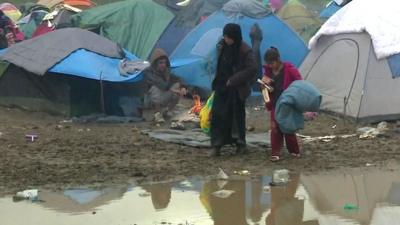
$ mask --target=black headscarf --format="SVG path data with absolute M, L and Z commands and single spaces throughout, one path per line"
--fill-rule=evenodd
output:
M 234 40 L 234 43 L 231 45 L 227 45 L 223 39 L 219 44 L 220 50 L 218 58 L 217 71 L 217 75 L 212 84 L 213 90 L 222 90 L 222 91 L 226 89 L 226 83 L 229 78 L 233 75 L 234 71 L 234 67 L 238 64 L 239 58 L 239 51 L 241 46 L 242 40 L 241 27 L 237 24 L 230 23 L 226 24 L 223 30 L 223 35 L 228 37 Z
M 227 46 L 225 42 L 223 42 L 224 44 L 223 48 L 233 48 L 233 56 L 232 54 L 233 60 L 233 64 L 238 64 L 239 52 L 242 42 L 242 33 L 240 25 L 233 23 L 229 23 L 224 26 L 223 33 L 224 36 L 228 36 L 230 38 L 234 40 L 234 44 L 231 46 Z
M 241 30 L 240 25 L 233 23 L 229 23 L 227 24 L 226 24 L 223 30 L 223 34 L 225 37 L 225 35 L 234 40 L 235 42 L 235 44 L 240 44 L 242 41 L 242 34 Z

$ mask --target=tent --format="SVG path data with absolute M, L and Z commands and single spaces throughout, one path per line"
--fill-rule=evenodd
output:
M 164 31 L 157 42 L 154 48 L 161 48 L 169 55 L 173 52 L 178 45 L 186 35 L 207 17 L 216 11 L 220 10 L 223 6 L 229 0 L 202 0 L 190 1 L 188 5 L 184 6 L 178 6 L 177 4 L 181 0 L 153 0 L 156 2 L 166 8 L 173 13 L 174 13 L 175 17 Z
M 71 116 L 75 116 L 101 112 L 100 101 L 100 95 L 96 94 L 100 91 L 97 84 L 87 79 L 78 79 L 71 77 L 69 78 L 52 73 L 47 73 L 43 76 L 36 75 L 14 65 L 9 65 L 7 69 L 2 75 L 0 81 L 0 105 L 8 107 L 17 107 L 29 111 L 37 111 L 44 112 L 55 115 Z M 86 93 L 81 93 L 83 88 Z
M 182 77 L 187 83 L 207 90 L 211 90 L 211 83 L 213 79 L 216 68 L 216 44 L 222 37 L 222 32 L 224 25 L 231 22 L 241 24 L 244 41 L 251 45 L 249 34 L 251 27 L 256 23 L 261 27 L 263 34 L 263 40 L 261 44 L 261 55 L 272 45 L 280 49 L 283 60 L 287 60 L 298 66 L 306 55 L 308 51 L 302 39 L 289 27 L 277 17 L 272 14 L 262 18 L 257 19 L 244 16 L 231 18 L 225 15 L 222 10 L 211 15 L 188 34 L 181 42 L 170 57 L 174 60 L 181 59 L 192 59 L 193 63 L 189 65 L 177 68 L 173 71 Z
M 322 24 L 320 20 L 310 11 L 298 0 L 291 0 L 283 6 L 277 13 L 278 17 L 281 19 L 300 35 L 305 42 L 307 43 L 310 38 L 316 33 Z
M 137 72 L 129 76 L 121 76 L 118 64 L 123 57 L 133 60 L 138 59 L 133 55 L 120 49 L 118 45 L 106 39 L 91 32 L 75 28 L 65 28 L 12 46 L 1 53 L 0 59 L 11 63 L 0 78 L 0 104 L 7 106 L 16 106 L 33 111 L 41 111 L 68 116 L 83 115 L 102 112 L 110 115 L 129 116 L 137 115 L 134 109 L 138 107 L 138 96 L 140 92 L 140 85 L 132 83 L 141 80 L 141 73 Z M 126 104 L 132 106 L 127 108 Z
M 400 94 L 400 79 L 394 77 L 388 59 L 378 60 L 373 49 L 370 36 L 366 33 L 341 34 L 330 36 L 324 36 L 319 39 L 316 47 L 312 49 L 300 68 L 300 71 L 305 78 L 315 84 L 320 90 L 323 96 L 321 109 L 337 113 L 346 115 L 361 121 L 372 122 L 391 119 L 396 119 L 400 118 L 400 106 L 398 103 L 398 97 Z M 400 65 L 400 61 L 398 56 L 395 65 Z
M 385 120 L 400 119 L 400 107 L 397 97 L 400 93 L 400 58 L 398 54 L 400 46 L 396 40 L 400 40 L 399 23 L 395 22 L 386 25 L 387 19 L 392 19 L 392 15 L 398 15 L 399 8 L 385 5 L 373 6 L 362 0 L 353 0 L 327 21 L 310 41 L 311 50 L 301 66 L 300 71 L 305 78 L 315 84 L 320 90 L 323 97 L 321 109 L 350 117 L 359 121 L 374 122 Z
M 310 39 L 309 48 L 313 48 L 321 36 L 349 33 L 359 33 L 365 31 L 371 36 L 375 53 L 378 59 L 382 59 L 396 54 L 400 54 L 400 23 L 396 21 L 400 21 L 400 1 L 386 0 L 382 0 L 379 5 L 373 0 L 353 0 L 336 13 L 326 21 L 318 32 Z
M 174 15 L 164 7 L 152 1 L 144 0 L 125 0 L 127 1 L 117 2 L 96 7 L 82 12 L 72 17 L 74 25 L 85 29 L 89 29 L 115 42 L 141 58 L 147 58 L 150 54 L 155 44 L 165 29 L 172 20 Z
M 26 2 L 26 3 L 20 5 L 19 8 L 22 14 L 22 17 L 24 17 L 30 14 L 31 12 L 40 10 L 49 11 L 50 9 L 45 6 L 30 2 Z
M 30 13 L 21 19 L 17 22 L 21 30 L 25 35 L 25 38 L 28 39 L 32 37 L 34 32 L 37 28 L 42 22 L 43 18 L 49 13 L 48 8 L 47 10 L 42 8 L 36 8 L 38 9 L 33 9 Z
M 37 4 L 47 6 L 45 7 L 52 8 L 61 4 L 65 4 L 82 9 L 85 9 L 90 8 L 95 6 L 96 4 L 90 0 L 39 0 L 37 3 Z
M 32 35 L 32 37 L 34 37 L 59 29 L 68 27 L 72 27 L 71 18 L 71 17 L 82 10 L 79 9 L 65 4 L 63 5 L 57 5 L 53 11 L 49 13 L 46 14 L 42 19 L 41 23 L 37 26 Z
M 330 2 L 329 2 L 325 8 L 320 12 L 320 18 L 323 20 L 325 20 L 329 18 L 342 8 L 344 6 L 350 2 L 352 1 L 350 0 L 334 0 Z
M 193 0 L 188 2 L 187 5 L 182 6 L 178 6 L 177 3 L 183 1 L 179 0 L 153 0 L 156 2 L 168 8 L 172 12 L 174 13 L 177 21 L 177 24 L 184 27 L 194 27 L 201 22 L 204 18 L 221 9 L 229 0 Z
M 3 11 L 1 11 L 0 22 L 0 34 L 1 32 L 0 38 L 1 36 L 0 43 L 0 49 L 3 48 L 10 46 L 16 43 L 16 42 L 23 41 L 25 37 L 24 38 L 24 34 L 20 31 L 18 27 L 12 19 Z M 8 8 L 8 12 L 12 11 L 12 5 L 8 5 L 8 3 L 5 3 L 0 6 L 6 6 L 6 7 L 10 6 L 11 8 Z M 18 17 L 22 14 L 20 13 L 19 12 Z M 7 12 L 4 8 L 3 10 Z
M 7 50 L 0 58 L 0 59 L 14 64 L 26 70 L 37 74 L 42 75 L 57 63 L 68 56 L 75 51 L 82 48 L 99 54 L 105 56 L 113 58 L 123 58 L 121 50 L 117 44 L 91 32 L 76 28 L 65 28 L 38 38 L 27 40 L 9 48 Z
M 328 19 L 329 18 L 339 10 L 342 7 L 335 2 L 336 1 L 331 1 L 320 13 L 320 18 L 324 20 Z
M 178 21 L 176 17 L 168 26 L 159 38 L 155 45 L 154 49 L 159 48 L 163 49 L 167 54 L 168 55 L 170 55 L 177 46 L 182 40 L 193 28 L 194 27 L 187 27 L 183 25 L 181 25 Z
M 316 15 L 320 15 L 319 14 L 326 6 L 331 0 L 299 0 L 309 11 Z
M 17 107 L 29 111 L 33 111 L 44 112 L 55 115 L 68 116 L 81 116 L 93 114 L 103 114 L 117 116 L 136 117 L 140 117 L 140 107 L 141 103 L 140 98 L 140 90 L 141 86 L 140 83 L 122 82 L 112 82 L 104 80 L 98 80 L 86 78 L 83 76 L 78 76 L 61 73 L 49 72 L 42 76 L 28 72 L 20 67 L 10 64 L 5 71 L 0 77 L 0 105 L 8 107 Z M 75 65 L 80 63 L 75 61 Z
M 0 6 L 0 10 L 4 12 L 4 14 L 10 18 L 13 22 L 17 22 L 20 18 L 22 15 L 18 8 L 12 4 L 10 3 L 1 3 Z
M 154 0 L 158 3 L 170 10 L 176 16 L 164 31 L 157 42 L 155 48 L 162 48 L 170 55 L 187 34 L 205 20 L 209 16 L 213 13 L 222 9 L 228 8 L 229 9 L 234 9 L 233 15 L 236 15 L 236 8 L 241 5 L 245 5 L 253 10 L 247 10 L 248 14 L 265 16 L 271 11 L 256 0 L 215 0 L 201 0 L 191 1 L 185 6 L 178 6 L 177 3 L 180 0 Z

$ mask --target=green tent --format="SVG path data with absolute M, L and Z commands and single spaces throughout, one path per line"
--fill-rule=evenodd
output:
M 318 17 L 306 8 L 302 3 L 297 0 L 289 0 L 276 14 L 287 24 L 300 35 L 305 42 L 308 43 L 309 39 L 317 32 L 322 24 Z
M 308 10 L 312 12 L 317 15 L 319 15 L 319 13 L 333 0 L 300 0 L 300 1 L 307 9 Z
M 141 58 L 147 58 L 150 54 L 154 46 L 165 29 L 175 16 L 165 8 L 149 0 L 125 0 L 127 1 L 117 2 L 96 7 L 77 14 L 72 17 L 72 21 L 74 25 L 86 29 L 90 29 L 111 40 L 118 43 L 123 47 L 132 52 L 137 56 Z
M 25 38 L 28 39 L 32 38 L 32 36 L 35 31 L 42 21 L 45 16 L 49 13 L 43 10 L 37 10 L 39 11 L 34 11 L 29 14 L 29 19 L 23 23 L 19 24 L 19 26 L 21 30 L 25 35 Z

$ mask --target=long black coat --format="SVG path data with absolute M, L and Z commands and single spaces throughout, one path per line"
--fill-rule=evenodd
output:
M 225 83 L 221 84 L 220 80 L 222 75 L 219 73 L 221 60 L 220 59 L 223 55 L 223 51 L 220 51 L 218 59 L 217 72 L 212 87 L 215 92 L 212 110 L 211 129 L 211 144 L 215 147 L 219 147 L 228 144 L 235 143 L 239 145 L 246 145 L 245 134 L 246 130 L 245 119 L 245 101 L 251 92 L 251 86 L 257 74 L 257 68 L 254 56 L 251 48 L 245 43 L 243 41 L 240 47 L 236 66 L 231 67 L 227 73 L 233 72 L 231 73 L 226 86 Z

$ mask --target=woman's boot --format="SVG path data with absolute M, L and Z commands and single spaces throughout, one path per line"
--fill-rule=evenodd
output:
M 220 152 L 221 148 L 220 146 L 217 146 L 213 147 L 213 148 L 209 155 L 211 157 L 218 157 L 220 156 Z

